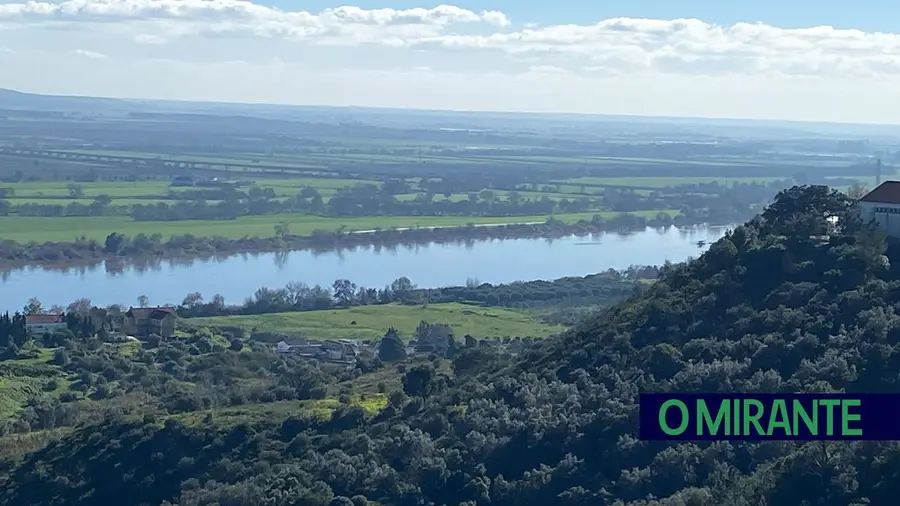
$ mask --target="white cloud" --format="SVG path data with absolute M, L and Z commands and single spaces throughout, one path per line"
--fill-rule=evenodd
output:
M 134 42 L 141 44 L 164 44 L 168 41 L 166 38 L 160 35 L 150 34 L 139 34 L 134 37 Z
M 178 98 L 207 98 L 215 88 L 216 99 L 429 107 L 477 108 L 560 109 L 573 111 L 650 113 L 650 103 L 662 114 L 710 114 L 716 112 L 748 116 L 783 112 L 790 117 L 825 115 L 837 120 L 853 115 L 887 118 L 900 115 L 891 109 L 900 79 L 900 34 L 818 27 L 791 29 L 748 23 L 720 26 L 695 19 L 662 20 L 618 18 L 578 24 L 542 25 L 522 18 L 516 25 L 502 12 L 443 5 L 434 8 L 374 9 L 346 6 L 314 12 L 281 10 L 244 0 L 66 0 L 0 3 L 0 49 L 0 85 L 36 91 Z
M 77 49 L 70 51 L 70 54 L 87 58 L 94 59 L 107 59 L 108 57 L 107 55 L 97 52 L 80 49 Z
M 330 8 L 316 14 L 305 11 L 284 11 L 243 0 L 66 0 L 59 3 L 39 2 L 0 4 L 0 24 L 86 24 L 130 23 L 152 31 L 146 35 L 174 35 L 208 34 L 300 39 L 334 43 L 339 40 L 346 44 L 366 42 L 387 42 L 390 35 L 410 40 L 440 34 L 443 28 L 454 24 L 479 22 L 497 26 L 506 26 L 510 22 L 503 13 L 495 11 L 476 12 L 450 5 L 441 5 L 433 8 L 391 9 L 364 9 L 352 6 Z
M 67 0 L 59 3 L 39 2 L 0 4 L 0 25 L 39 28 L 59 28 L 93 30 L 104 24 L 112 31 L 128 30 L 135 42 L 158 45 L 174 37 L 197 35 L 291 40 L 331 46 L 379 45 L 396 48 L 459 49 L 474 51 L 501 51 L 512 55 L 565 56 L 582 61 L 577 67 L 623 72 L 656 72 L 693 75 L 742 74 L 837 75 L 855 74 L 900 74 L 900 35 L 820 27 L 800 29 L 784 29 L 761 24 L 740 23 L 730 26 L 718 26 L 695 19 L 666 20 L 614 18 L 591 24 L 538 26 L 531 22 L 511 30 L 509 18 L 501 11 L 474 11 L 450 5 L 407 9 L 367 9 L 351 6 L 336 7 L 317 13 L 281 10 L 242 0 Z M 477 24 L 478 30 L 454 31 L 457 26 Z

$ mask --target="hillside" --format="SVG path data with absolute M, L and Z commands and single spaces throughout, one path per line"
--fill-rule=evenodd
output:
M 127 102 L 115 99 L 77 96 L 47 95 L 28 93 L 7 89 L 0 88 L 0 109 L 43 111 L 91 111 L 100 109 L 105 110 L 109 108 L 120 108 L 127 105 Z
M 7 458 L 9 470 L 0 486 L 0 504 L 9 506 L 70 505 L 287 506 L 291 505 L 642 506 L 853 506 L 893 504 L 900 493 L 900 445 L 892 442 L 828 443 L 651 443 L 637 440 L 637 395 L 639 391 L 756 392 L 834 391 L 897 392 L 900 379 L 900 250 L 857 220 L 853 202 L 827 187 L 796 187 L 782 193 L 762 215 L 719 240 L 698 261 L 668 267 L 654 286 L 517 358 L 483 347 L 462 349 L 449 364 L 437 362 L 364 367 L 331 387 L 345 392 L 329 416 L 306 413 L 303 403 L 327 382 L 326 372 L 288 369 L 254 353 L 221 350 L 214 360 L 221 369 L 203 369 L 201 359 L 179 359 L 170 348 L 147 353 L 145 370 L 122 371 L 119 377 L 129 399 L 170 375 L 183 382 L 206 382 L 211 393 L 160 402 L 155 412 L 112 409 L 63 431 L 37 421 L 48 444 L 21 436 L 0 441 L 35 451 Z M 217 408 L 214 400 L 242 383 L 226 380 L 226 369 L 259 383 L 274 374 L 293 397 L 298 411 L 266 410 L 267 399 L 255 397 L 239 407 Z M 382 381 L 391 403 L 374 417 L 346 392 L 365 390 L 374 381 Z M 168 380 L 167 393 L 178 383 Z
M 526 337 L 545 337 L 565 330 L 560 326 L 543 324 L 522 313 L 500 308 L 489 308 L 457 303 L 445 303 L 414 306 L 398 304 L 300 312 L 271 313 L 260 315 L 227 316 L 196 318 L 185 321 L 195 325 L 230 327 L 241 327 L 248 331 L 279 333 L 287 335 L 310 336 L 317 338 L 346 338 L 366 340 L 380 340 L 387 328 L 394 327 L 404 336 L 413 336 L 416 328 L 421 321 L 440 322 L 450 326 L 456 336 L 495 337 L 513 336 Z

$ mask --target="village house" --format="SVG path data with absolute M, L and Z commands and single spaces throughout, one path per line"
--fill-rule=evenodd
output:
M 164 338 L 170 338 L 175 336 L 175 328 L 177 317 L 175 310 L 170 307 L 136 308 L 132 307 L 124 314 L 123 333 L 136 337 L 140 339 L 147 339 L 152 333 Z
M 31 315 L 26 315 L 26 328 L 28 332 L 34 335 L 42 335 L 46 333 L 52 333 L 56 330 L 67 329 L 67 324 L 63 316 L 58 314 L 33 314 Z
M 314 359 L 332 363 L 349 364 L 355 364 L 359 353 L 359 345 L 358 341 L 346 339 L 340 339 L 336 340 L 327 340 L 322 342 L 298 344 L 291 345 L 281 340 L 276 346 L 276 351 L 280 353 L 291 354 L 310 359 Z
M 874 220 L 878 226 L 887 236 L 900 237 L 900 181 L 885 181 L 859 200 L 859 210 L 862 221 L 866 223 Z

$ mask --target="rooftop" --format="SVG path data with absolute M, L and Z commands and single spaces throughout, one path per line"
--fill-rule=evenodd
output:
M 48 324 L 61 323 L 63 320 L 62 316 L 57 314 L 34 314 L 30 315 L 26 315 L 26 325 L 44 324 Z
M 168 313 L 174 316 L 178 316 L 173 307 L 143 307 L 137 308 L 131 307 L 126 314 L 136 318 L 152 318 L 159 319 L 164 318 Z
M 890 204 L 900 204 L 900 181 L 885 181 L 860 199 L 861 202 L 883 203 Z

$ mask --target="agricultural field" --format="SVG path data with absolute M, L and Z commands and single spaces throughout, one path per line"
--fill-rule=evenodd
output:
M 713 206 L 724 221 L 737 222 L 801 173 L 816 179 L 845 177 L 834 185 L 846 185 L 848 176 L 874 173 L 863 167 L 868 159 L 846 148 L 865 148 L 837 141 L 827 154 L 804 140 L 770 140 L 764 152 L 754 140 L 738 137 L 710 146 L 707 137 L 679 131 L 637 133 L 623 126 L 531 127 L 520 120 L 474 130 L 436 127 L 447 118 L 423 121 L 412 116 L 400 122 L 383 118 L 371 124 L 355 120 L 333 122 L 332 112 L 329 118 L 278 120 L 250 115 L 245 120 L 211 115 L 190 118 L 156 113 L 128 118 L 118 114 L 94 116 L 87 123 L 71 117 L 44 119 L 24 113 L 21 118 L 7 118 L 0 130 L 0 240 L 69 242 L 80 236 L 102 241 L 109 233 L 214 236 L 233 238 L 275 236 L 275 225 L 287 225 L 289 235 L 309 235 L 315 230 L 363 231 L 372 229 L 542 222 L 550 215 L 567 222 L 618 214 L 612 210 L 625 209 L 650 218 L 661 208 L 685 210 L 685 215 L 702 219 Z M 199 180 L 213 178 L 248 181 L 275 194 L 268 202 L 230 200 L 223 206 L 173 206 L 186 200 L 173 198 L 173 194 L 207 187 L 170 187 L 171 178 L 188 175 Z M 709 194 L 699 198 L 679 191 L 653 192 L 682 184 L 709 183 L 778 183 L 767 187 L 744 188 L 741 199 Z M 376 197 L 360 192 L 358 201 L 332 198 L 342 189 L 362 185 L 391 187 L 399 204 L 383 193 Z M 306 188 L 315 188 L 322 202 L 310 195 L 295 199 Z M 99 196 L 109 197 L 109 207 L 91 206 Z M 135 205 L 169 205 L 137 211 Z M 424 190 L 434 195 L 430 201 L 419 198 Z M 522 201 L 508 199 L 514 187 Z M 610 188 L 630 190 L 610 194 Z M 727 134 L 716 129 L 717 140 Z M 392 183 L 405 180 L 409 188 Z
M 766 177 L 755 178 L 751 177 L 633 177 L 612 177 L 608 178 L 596 177 L 588 177 L 572 178 L 557 182 L 564 185 L 603 185 L 627 187 L 644 187 L 661 188 L 689 184 L 700 184 L 717 182 L 722 185 L 730 186 L 739 183 L 767 183 L 791 177 L 786 174 L 784 178 Z M 570 189 L 571 186 L 564 186 Z
M 101 194 L 110 197 L 111 205 L 122 206 L 144 205 L 160 203 L 172 204 L 177 201 L 169 196 L 173 193 L 201 189 L 197 187 L 171 187 L 168 181 L 143 180 L 134 182 L 107 182 L 75 183 L 84 194 L 76 198 L 71 195 L 70 182 L 60 182 L 0 183 L 0 188 L 11 189 L 14 193 L 6 198 L 11 205 L 29 204 L 66 205 L 73 203 L 89 205 Z M 254 180 L 255 185 L 262 189 L 272 188 L 277 198 L 295 197 L 302 189 L 308 187 L 316 189 L 326 202 L 340 189 L 362 185 L 381 185 L 380 181 L 357 179 L 299 177 L 295 178 L 273 179 L 262 178 Z M 602 194 L 602 189 L 569 185 L 561 185 L 558 192 L 550 192 L 523 190 L 517 192 L 521 198 L 538 199 L 546 197 L 554 200 L 571 199 Z M 454 193 L 448 198 L 443 195 L 435 195 L 435 200 L 465 201 L 469 199 L 469 193 Z M 395 195 L 398 200 L 409 201 L 419 197 L 419 192 Z M 499 200 L 507 200 L 510 191 L 493 190 L 495 197 Z M 415 182 L 410 180 L 415 191 Z M 207 203 L 216 203 L 207 199 Z
M 524 313 L 493 307 L 485 307 L 455 303 L 412 306 L 393 304 L 355 307 L 347 309 L 277 313 L 241 316 L 221 316 L 182 320 L 189 325 L 241 327 L 248 331 L 273 332 L 306 337 L 312 339 L 349 338 L 368 340 L 380 339 L 390 327 L 396 328 L 408 340 L 420 322 L 441 323 L 449 325 L 458 339 L 467 334 L 477 337 L 546 337 L 562 331 L 564 326 L 542 324 Z
M 121 198 L 166 198 L 168 193 L 202 189 L 198 187 L 172 187 L 169 180 L 142 180 L 133 182 L 121 181 L 102 181 L 86 183 L 58 182 L 34 182 L 0 183 L 0 187 L 11 189 L 15 192 L 11 200 L 26 198 L 35 199 L 48 198 L 63 198 L 70 197 L 70 185 L 75 184 L 83 190 L 83 199 L 92 199 L 101 195 L 107 195 L 115 201 Z M 260 188 L 272 188 L 278 196 L 294 196 L 304 187 L 310 187 L 320 190 L 333 190 L 364 184 L 379 185 L 378 181 L 354 179 L 298 177 L 281 179 L 260 179 L 255 181 Z
M 335 231 L 341 229 L 349 232 L 391 228 L 434 227 L 457 227 L 469 224 L 482 225 L 496 225 L 522 223 L 538 223 L 546 221 L 551 215 L 496 217 L 458 216 L 396 216 L 349 218 L 336 218 L 299 214 L 277 214 L 269 215 L 243 216 L 233 220 L 134 221 L 127 216 L 69 217 L 34 217 L 0 216 L 0 239 L 23 243 L 32 242 L 70 242 L 81 236 L 102 242 L 112 231 L 132 236 L 142 233 L 147 235 L 160 234 L 165 240 L 174 235 L 191 234 L 206 237 L 222 237 L 236 239 L 247 237 L 274 237 L 276 225 L 286 224 L 292 235 L 310 235 L 317 230 Z M 555 219 L 569 223 L 592 219 L 594 215 L 610 218 L 622 213 L 608 212 L 577 213 L 553 215 Z M 661 212 L 676 215 L 678 210 L 648 210 L 630 213 L 650 218 Z

